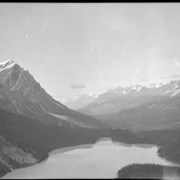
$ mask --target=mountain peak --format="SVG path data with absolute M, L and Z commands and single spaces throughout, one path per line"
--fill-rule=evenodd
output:
M 15 65 L 16 64 L 14 60 L 10 59 L 1 63 L 0 64 L 0 68 L 3 69 L 9 66 Z
M 40 104 L 45 110 L 50 108 L 48 107 L 50 107 L 57 110 L 58 113 L 59 111 L 59 106 L 61 106 L 60 110 L 61 109 L 66 107 L 62 105 L 51 97 L 41 86 L 34 78 L 29 72 L 30 71 L 26 70 L 13 60 L 11 59 L 4 62 L 0 63 L 0 83 L 4 85 L 6 88 L 12 92 L 17 92 L 22 96 L 26 96 L 27 99 L 33 103 Z

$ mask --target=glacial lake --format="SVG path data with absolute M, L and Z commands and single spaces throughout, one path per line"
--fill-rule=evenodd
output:
M 83 145 L 72 147 L 66 148 L 62 148 L 51 152 L 48 159 L 38 164 L 28 167 L 15 170 L 7 174 L 2 178 L 12 178 L 20 179 L 29 178 L 33 179 L 42 178 L 116 178 L 118 170 L 128 165 L 135 163 L 152 163 L 164 165 L 172 165 L 174 164 L 158 156 L 157 152 L 158 148 L 157 146 L 147 145 L 129 145 L 112 141 L 111 139 L 105 139 L 98 141 L 92 145 Z

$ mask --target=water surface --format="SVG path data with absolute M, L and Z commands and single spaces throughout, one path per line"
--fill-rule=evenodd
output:
M 112 142 L 109 138 L 104 140 L 100 141 L 93 145 L 84 145 L 67 148 L 64 148 L 51 152 L 48 159 L 40 163 L 33 166 L 15 170 L 15 171 L 9 173 L 5 176 L 3 178 L 39 178 L 113 178 L 117 177 L 117 171 L 121 168 L 128 165 L 135 163 L 152 163 L 164 165 L 171 165 L 173 164 L 158 156 L 157 152 L 158 148 L 157 146 L 145 145 L 128 145 L 120 143 Z

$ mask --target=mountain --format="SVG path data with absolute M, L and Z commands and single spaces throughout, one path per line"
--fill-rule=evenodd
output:
M 144 86 L 138 85 L 126 87 L 119 87 L 108 91 L 98 96 L 93 102 L 89 104 L 85 107 L 78 110 L 81 112 L 93 115 L 97 118 L 101 119 L 114 126 L 117 127 L 143 130 L 167 128 L 173 126 L 179 126 L 180 118 L 179 120 L 180 114 L 179 112 L 180 108 L 180 80 L 175 81 L 171 81 L 165 84 L 151 84 L 148 86 Z
M 99 120 L 91 116 L 80 113 L 70 109 L 61 103 L 52 98 L 41 86 L 28 71 L 23 68 L 16 63 L 12 60 L 9 60 L 0 64 L 0 108 L 5 110 L 26 116 L 40 121 L 48 124 L 62 126 L 84 127 L 99 128 L 106 127 L 107 125 Z
M 84 107 L 95 100 L 96 96 L 85 94 L 83 94 L 83 95 L 75 99 L 71 99 L 67 100 L 64 104 L 70 108 L 74 109 L 75 110 L 79 109 Z

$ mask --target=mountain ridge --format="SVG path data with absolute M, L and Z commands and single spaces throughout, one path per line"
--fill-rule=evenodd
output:
M 161 96 L 176 96 L 180 95 L 180 80 L 172 80 L 172 81 L 165 83 L 153 83 L 147 86 L 143 85 L 136 85 L 125 87 L 121 87 L 121 86 L 109 90 L 104 93 L 98 95 L 97 98 L 86 106 L 76 110 L 87 114 L 94 115 L 99 115 L 107 112 L 107 110 L 111 111 L 111 110 L 107 108 L 111 106 L 112 108 L 110 109 L 115 109 L 111 112 L 115 113 L 126 108 L 119 106 L 121 101 L 124 102 L 124 99 L 131 97 L 134 101 L 139 100 L 143 102 L 139 104 L 142 104 L 144 101 L 142 99 L 140 100 L 140 97 L 144 97 L 148 100 L 152 97 Z M 100 107 L 105 105 L 108 106 L 104 111 L 98 112 L 98 108 L 102 110 Z M 95 108 L 98 107 L 97 109 Z M 132 107 L 127 107 L 130 108 Z
M 93 128 L 99 128 L 107 126 L 106 124 L 95 118 L 89 115 L 84 114 L 70 109 L 49 95 L 34 78 L 30 73 L 12 60 L 8 60 L 0 64 L 0 83 L 4 89 L 3 93 L 0 94 L 2 97 L 0 100 L 5 99 L 8 105 L 2 109 L 9 111 L 28 116 L 29 117 L 41 120 L 42 122 L 45 121 L 47 122 L 45 123 L 56 124 L 60 126 L 63 124 L 70 126 L 78 127 L 85 126 Z M 59 115 L 68 116 L 68 119 L 61 118 L 57 116 L 53 116 L 51 113 Z

